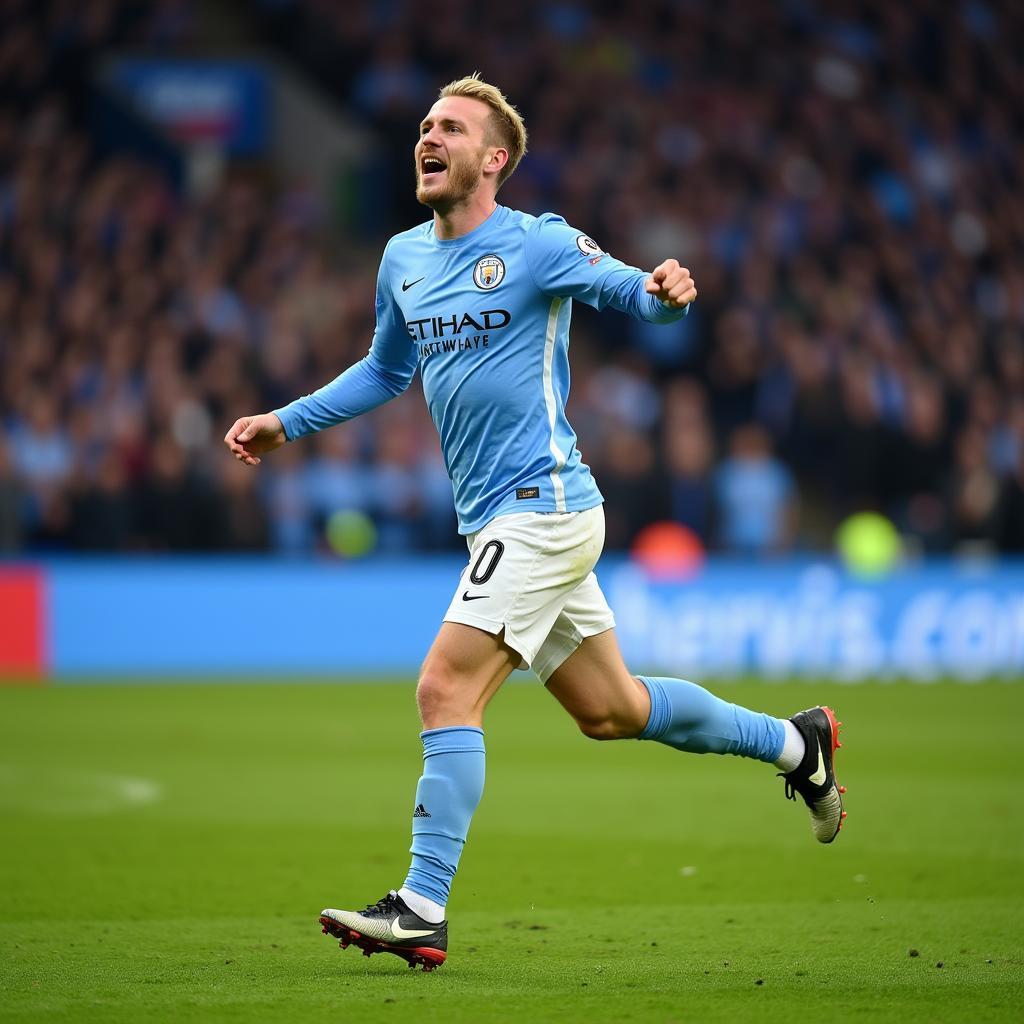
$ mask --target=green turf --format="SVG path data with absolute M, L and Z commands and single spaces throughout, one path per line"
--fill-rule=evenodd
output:
M 831 848 L 814 843 L 803 807 L 786 802 L 770 768 L 732 758 L 695 757 L 643 743 L 596 744 L 583 739 L 538 685 L 509 685 L 496 699 L 488 720 L 488 781 L 453 896 L 450 959 L 436 974 L 413 973 L 391 956 L 362 957 L 319 934 L 315 913 L 324 905 L 362 905 L 402 881 L 410 811 L 420 761 L 410 685 L 233 685 L 0 689 L 0 1021 L 601 1021 L 1018 1021 L 1024 997 L 1024 822 L 1018 756 L 1024 684 L 721 687 L 732 699 L 782 714 L 827 698 L 847 723 L 838 774 L 849 786 L 847 828 Z

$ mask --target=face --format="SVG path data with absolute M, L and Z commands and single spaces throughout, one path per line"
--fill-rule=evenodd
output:
M 436 102 L 421 123 L 419 140 L 415 148 L 416 179 L 417 183 L 416 196 L 419 202 L 443 213 L 464 202 L 481 186 L 485 169 L 494 158 L 495 147 L 486 145 L 486 136 L 489 108 L 483 102 L 467 97 L 445 97 Z

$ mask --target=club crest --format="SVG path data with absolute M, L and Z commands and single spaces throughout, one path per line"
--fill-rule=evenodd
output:
M 503 280 L 506 272 L 505 264 L 499 256 L 492 254 L 482 258 L 476 263 L 473 273 L 473 280 L 476 286 L 482 290 L 491 290 L 497 287 Z

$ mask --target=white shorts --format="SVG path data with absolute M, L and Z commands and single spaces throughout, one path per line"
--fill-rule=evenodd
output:
M 495 635 L 504 630 L 504 641 L 521 656 L 523 668 L 531 667 L 544 683 L 586 638 L 614 627 L 614 618 L 592 570 L 602 552 L 605 530 L 602 505 L 584 511 L 564 513 L 520 513 L 498 516 L 478 532 L 467 537 L 470 559 L 443 620 L 473 626 Z

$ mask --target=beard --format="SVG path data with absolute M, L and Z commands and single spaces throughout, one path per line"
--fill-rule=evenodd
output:
M 427 187 L 423 184 L 418 162 L 416 166 L 416 198 L 418 202 L 443 215 L 469 199 L 479 186 L 482 178 L 478 165 L 468 158 L 453 160 L 448 166 L 444 183 L 439 186 Z

